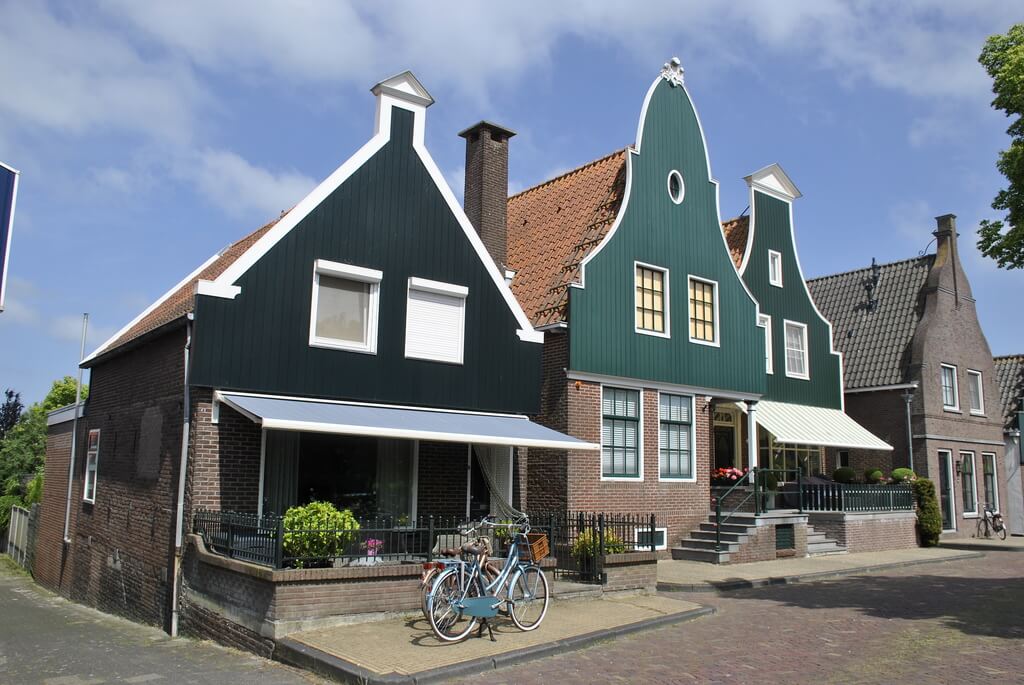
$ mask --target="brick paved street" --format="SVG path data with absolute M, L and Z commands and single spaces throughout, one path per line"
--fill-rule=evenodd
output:
M 723 596 L 701 593 L 697 601 L 717 607 L 717 615 L 616 640 L 580 651 L 487 673 L 488 685 L 503 683 L 539 683 L 565 685 L 607 682 L 684 683 L 786 683 L 1007 683 L 1024 681 L 1024 552 L 989 552 L 985 558 L 926 565 L 832 581 L 739 591 Z

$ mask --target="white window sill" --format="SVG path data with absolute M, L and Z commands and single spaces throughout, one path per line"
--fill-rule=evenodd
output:
M 986 415 L 984 411 L 979 411 L 971 410 L 969 415 L 981 417 L 985 417 Z
M 963 515 L 964 520 L 965 519 L 976 519 L 980 518 L 980 514 L 976 512 L 974 513 L 969 513 L 965 512 Z
M 785 377 L 799 380 L 810 381 L 810 375 L 793 374 L 795 373 L 786 372 Z
M 683 477 L 663 476 L 659 475 L 658 482 L 677 483 L 696 483 L 697 479 L 694 477 L 689 478 Z
M 650 330 L 645 329 L 635 328 L 635 333 L 643 335 L 668 339 L 671 337 L 669 332 L 661 332 Z
M 367 346 L 338 341 L 334 341 L 327 339 L 318 338 L 309 340 L 309 346 L 318 348 L 347 351 L 375 355 L 376 350 Z
M 943 406 L 943 411 L 950 413 L 955 413 L 960 414 L 964 413 L 959 409 L 960 408 Z
M 602 475 L 600 479 L 603 482 L 629 482 L 638 483 L 643 482 L 642 476 L 606 476 Z
M 700 345 L 704 345 L 704 346 L 720 348 L 720 342 L 716 340 L 717 341 L 708 341 L 695 338 L 689 338 L 689 342 Z

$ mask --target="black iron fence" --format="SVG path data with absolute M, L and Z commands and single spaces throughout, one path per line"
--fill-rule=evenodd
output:
M 802 483 L 802 504 L 804 510 L 819 512 L 874 512 L 913 511 L 914 507 L 913 493 L 910 487 L 903 485 L 871 485 L 828 483 Z
M 274 568 L 377 565 L 425 562 L 460 546 L 472 535 L 485 534 L 491 537 L 495 554 L 503 554 L 508 537 L 500 527 L 474 530 L 480 524 L 461 517 L 423 517 L 409 521 L 387 517 L 359 520 L 345 528 L 309 525 L 299 528 L 288 527 L 281 516 L 199 510 L 194 517 L 194 532 L 202 537 L 208 548 L 227 557 Z M 546 512 L 530 514 L 532 531 L 547 533 L 551 552 L 556 557 L 556 572 L 586 582 L 602 582 L 603 564 L 605 555 L 664 547 L 664 530 L 658 531 L 654 515 L 609 514 L 588 512 Z

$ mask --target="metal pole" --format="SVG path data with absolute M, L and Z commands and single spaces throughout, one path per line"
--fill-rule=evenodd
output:
M 913 472 L 914 468 L 913 447 L 913 439 L 911 415 L 911 406 L 914 395 L 912 389 L 906 391 L 903 396 L 905 403 L 906 423 L 908 458 L 908 466 Z
M 71 442 L 71 448 L 69 464 L 66 500 L 66 506 L 63 537 L 65 545 L 71 542 L 69 534 L 72 488 L 76 456 L 77 438 L 77 428 L 81 399 L 81 391 L 83 370 L 80 362 L 84 358 L 89 314 L 84 312 L 83 318 L 79 360 L 77 364 L 78 370 Z

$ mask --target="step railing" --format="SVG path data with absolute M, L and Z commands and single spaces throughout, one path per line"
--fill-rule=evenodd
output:
M 802 469 L 763 469 L 753 468 L 739 478 L 723 493 L 713 498 L 715 506 L 715 552 L 721 552 L 722 548 L 721 534 L 723 525 L 739 512 L 753 498 L 754 516 L 762 514 L 768 509 L 767 497 L 775 497 L 776 491 L 767 489 L 769 478 L 778 482 L 787 480 L 791 477 L 796 482 L 798 497 L 798 510 L 802 513 L 804 509 Z M 752 486 L 746 496 L 723 514 L 723 503 L 738 487 L 747 485 Z
M 904 485 L 879 485 L 828 483 L 804 483 L 801 488 L 801 498 L 806 504 L 807 511 L 824 512 L 843 512 L 860 513 L 910 511 L 914 511 L 914 502 L 912 490 Z

